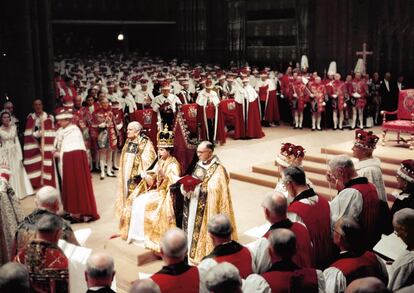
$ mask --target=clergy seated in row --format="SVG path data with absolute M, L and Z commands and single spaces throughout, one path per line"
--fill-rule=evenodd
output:
M 159 245 L 161 237 L 167 230 L 176 226 L 172 198 L 170 194 L 170 185 L 176 182 L 179 178 L 181 171 L 180 165 L 176 159 L 172 154 L 174 145 L 174 133 L 168 129 L 166 124 L 164 131 L 158 133 L 158 160 L 153 168 L 146 172 L 141 173 L 142 180 L 131 194 L 133 201 L 131 207 L 131 215 L 128 236 L 128 241 L 134 241 L 138 243 L 143 243 L 145 247 L 157 252 L 161 252 Z
M 30 287 L 29 276 L 27 268 L 23 265 L 15 262 L 9 262 L 0 267 L 0 292 L 5 293 L 17 293 L 15 292 L 24 293 L 30 293 Z
M 406 208 L 410 208 L 414 209 L 414 160 L 410 159 L 411 160 L 405 160 L 401 162 L 401 166 L 397 171 L 397 188 L 401 190 L 401 193 L 397 195 L 395 200 L 391 209 L 391 213 L 392 215 L 401 209 Z
M 58 190 L 50 186 L 44 186 L 37 191 L 35 198 L 35 202 L 37 207 L 34 211 L 24 218 L 22 222 L 19 225 L 15 236 L 14 251 L 14 255 L 22 248 L 26 246 L 34 237 L 36 232 L 36 226 L 40 219 L 45 215 L 57 215 L 60 207 L 59 193 Z M 79 245 L 74 233 L 69 222 L 58 216 L 58 220 L 62 223 L 62 233 L 60 234 L 60 238 L 75 245 Z
M 395 232 L 407 246 L 407 250 L 395 260 L 390 269 L 388 288 L 394 291 L 398 290 L 402 288 L 414 285 L 414 209 L 409 208 L 405 208 L 395 212 L 393 219 L 393 224 Z
M 339 155 L 329 161 L 329 170 L 327 174 L 327 179 L 339 192 L 337 196 L 330 202 L 331 216 L 331 227 L 332 231 L 335 223 L 343 216 L 347 216 L 355 218 L 363 231 L 364 245 L 368 250 L 373 248 L 376 243 L 380 240 L 382 233 L 388 233 L 389 223 L 386 221 L 389 219 L 388 212 L 384 207 L 379 199 L 375 185 L 368 182 L 367 178 L 358 176 L 351 158 L 345 155 Z
M 317 195 L 315 191 L 307 184 L 306 176 L 304 170 L 300 167 L 295 166 L 286 168 L 283 172 L 283 181 L 290 198 L 293 199 L 288 207 L 288 218 L 293 222 L 299 222 L 305 225 L 309 233 L 310 239 L 312 243 L 312 262 L 317 269 L 324 269 L 330 264 L 334 257 L 333 246 L 330 227 L 330 220 L 331 214 L 328 201 L 321 196 Z
M 139 122 L 133 121 L 128 124 L 127 129 L 127 139 L 121 153 L 120 162 L 120 166 L 118 174 L 118 194 L 115 206 L 116 214 L 119 218 L 119 223 L 120 235 L 122 239 L 127 240 L 130 226 L 131 212 L 131 207 L 137 193 L 137 189 L 140 184 L 143 186 L 141 174 L 151 168 L 155 161 L 157 156 L 153 145 L 150 139 L 146 135 L 142 133 L 142 126 Z
M 344 292 L 347 286 L 356 279 L 367 277 L 375 277 L 380 279 L 384 284 L 388 284 L 388 274 L 383 261 L 372 252 L 364 249 L 362 231 L 359 225 L 354 219 L 347 217 L 343 217 L 338 220 L 334 227 L 334 242 L 340 251 L 339 258 L 328 267 L 324 272 L 326 284 L 326 292 Z
M 176 293 L 181 292 L 194 293 L 202 291 L 204 286 L 198 268 L 194 266 L 190 266 L 187 260 L 188 248 L 187 235 L 181 230 L 177 228 L 174 228 L 167 231 L 162 237 L 160 245 L 161 246 L 160 253 L 164 264 L 163 268 L 152 276 L 151 278 L 159 287 L 162 292 L 167 292 Z
M 225 214 L 218 214 L 211 218 L 208 223 L 208 233 L 212 240 L 214 247 L 213 251 L 205 257 L 198 266 L 199 270 L 204 273 L 209 271 L 213 267 L 219 263 L 228 262 L 236 266 L 242 278 L 244 278 L 253 273 L 254 269 L 253 259 L 249 249 L 240 244 L 231 238 L 233 228 L 229 219 Z
M 259 275 L 254 273 L 248 277 L 243 285 L 244 292 L 325 292 L 325 281 L 322 271 L 311 268 L 302 268 L 293 262 L 293 258 L 296 252 L 296 238 L 294 233 L 288 229 L 281 228 L 273 230 L 269 238 L 270 248 L 270 252 L 274 260 L 269 270 Z
M 92 292 L 101 293 L 112 293 L 116 292 L 111 289 L 111 285 L 115 276 L 114 261 L 112 257 L 106 253 L 101 252 L 90 255 L 86 264 L 85 279 L 88 288 L 87 293 L 94 293 Z
M 35 238 L 31 240 L 28 244 L 19 251 L 14 260 L 26 266 L 29 273 L 31 292 L 69 292 L 69 276 L 68 265 L 69 261 L 57 244 L 62 232 L 62 221 L 57 215 L 49 214 L 45 214 L 37 221 Z
M 254 262 L 255 273 L 262 273 L 267 271 L 275 260 L 271 258 L 271 254 L 269 252 L 269 241 L 268 239 L 274 230 L 280 228 L 290 229 L 296 235 L 296 253 L 293 258 L 293 260 L 299 267 L 313 267 L 312 256 L 312 246 L 308 230 L 301 223 L 293 222 L 287 218 L 287 200 L 285 196 L 278 192 L 272 192 L 271 194 L 267 195 L 262 204 L 264 211 L 264 215 L 266 219 L 271 225 L 268 231 L 263 236 L 255 242 L 252 248 L 252 251 Z

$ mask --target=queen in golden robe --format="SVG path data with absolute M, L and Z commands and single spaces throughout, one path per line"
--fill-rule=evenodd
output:
M 159 157 L 157 163 L 152 170 L 145 173 L 142 181 L 132 194 L 134 200 L 132 204 L 131 215 L 128 237 L 128 241 L 134 241 L 154 251 L 159 252 L 159 243 L 162 236 L 167 230 L 176 226 L 175 218 L 172 200 L 169 189 L 170 185 L 176 182 L 180 175 L 180 164 L 172 155 L 174 134 L 166 128 L 158 134 L 158 151 Z
M 128 124 L 127 131 L 127 140 L 122 150 L 120 160 L 120 166 L 118 176 L 118 195 L 115 207 L 116 214 L 120 219 L 119 227 L 120 231 L 120 236 L 125 240 L 127 239 L 131 215 L 131 206 L 134 199 L 133 191 L 137 189 L 141 188 L 142 183 L 141 173 L 148 170 L 155 162 L 157 156 L 153 145 L 149 138 L 141 132 L 142 127 L 139 122 L 133 121 Z
M 232 239 L 237 241 L 237 232 L 235 219 L 229 185 L 229 177 L 226 170 L 217 157 L 213 153 L 213 145 L 207 141 L 200 143 L 197 149 L 197 154 L 199 159 L 191 175 L 203 181 L 194 188 L 187 190 L 185 186 L 181 186 L 181 192 L 184 196 L 182 228 L 187 232 L 189 248 L 189 260 L 197 265 L 204 256 L 208 255 L 214 248 L 211 238 L 208 235 L 207 224 L 211 216 L 221 213 L 226 214 L 229 218 L 233 228 Z

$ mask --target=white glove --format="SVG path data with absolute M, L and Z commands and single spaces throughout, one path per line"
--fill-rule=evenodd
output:
M 338 95 L 337 94 L 333 94 L 332 97 L 337 98 Z
M 121 124 L 116 125 L 117 130 L 119 130 L 123 127 L 123 123 L 119 123 Z
M 314 98 L 314 94 L 310 94 L 310 97 L 313 98 Z
M 107 123 L 103 122 L 97 126 L 99 126 L 99 128 L 106 128 L 106 124 Z
M 40 131 L 38 130 L 33 132 L 33 136 L 36 138 L 39 138 L 40 136 Z
M 358 98 L 362 97 L 361 96 L 360 94 L 356 92 L 356 93 L 353 94 L 353 97 Z
M 327 104 L 324 102 L 323 101 L 322 106 L 325 106 Z
M 344 103 L 344 107 L 347 107 L 347 105 L 348 104 Z
M 298 97 L 296 93 L 295 94 L 294 92 L 293 97 L 297 98 Z

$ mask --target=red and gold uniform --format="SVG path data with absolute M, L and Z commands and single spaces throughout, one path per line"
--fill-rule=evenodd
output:
M 68 260 L 61 249 L 55 244 L 40 240 L 32 240 L 26 247 L 20 250 L 15 258 L 15 261 L 24 265 L 27 267 L 29 274 L 30 285 L 32 292 L 44 293 L 49 292 L 64 293 L 69 291 L 69 283 Z

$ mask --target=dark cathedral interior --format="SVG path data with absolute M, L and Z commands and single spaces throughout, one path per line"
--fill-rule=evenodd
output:
M 283 73 L 289 64 L 294 65 L 299 62 L 301 55 L 308 55 L 311 72 L 317 71 L 322 77 L 331 61 L 337 61 L 338 71 L 343 74 L 351 72 L 357 60 L 356 52 L 361 50 L 364 42 L 368 51 L 373 53 L 367 57 L 367 72 L 372 73 L 377 71 L 381 74 L 390 71 L 394 79 L 403 74 L 408 84 L 412 83 L 414 75 L 414 20 L 411 16 L 414 11 L 414 2 L 407 0 L 277 0 L 141 0 L 25 0 L 11 1 L 7 0 L 0 3 L 0 91 L 3 98 L 6 93 L 19 102 L 19 112 L 26 113 L 30 110 L 30 102 L 37 96 L 46 99 L 48 108 L 53 108 L 53 60 L 57 55 L 92 54 L 108 51 L 161 57 L 167 59 L 176 58 L 180 61 L 208 63 L 226 66 L 230 64 L 270 67 Z M 121 41 L 116 38 L 121 33 L 126 37 Z

